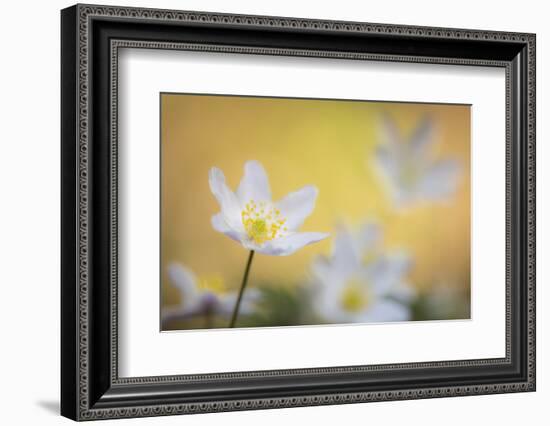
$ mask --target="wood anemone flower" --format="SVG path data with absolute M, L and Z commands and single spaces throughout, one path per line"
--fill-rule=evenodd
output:
M 172 263 L 167 267 L 168 276 L 171 282 L 179 291 L 181 300 L 179 305 L 163 309 L 162 318 L 164 322 L 180 320 L 186 320 L 198 317 L 204 317 L 208 322 L 215 317 L 230 318 L 234 308 L 237 298 L 237 292 L 232 291 L 227 292 L 215 287 L 220 287 L 214 283 L 201 285 L 201 280 L 187 267 L 178 263 Z M 246 315 L 253 313 L 255 309 L 255 304 L 260 300 L 260 294 L 258 290 L 254 289 L 250 289 L 243 298 L 241 310 L 241 314 Z
M 333 244 L 333 251 L 330 257 L 319 257 L 312 263 L 312 272 L 314 283 L 312 298 L 315 309 L 320 316 L 333 323 L 359 323 L 405 321 L 410 318 L 410 303 L 414 297 L 414 290 L 404 281 L 411 265 L 411 259 L 406 253 L 398 252 L 386 254 L 375 249 L 381 233 L 379 227 L 374 224 L 366 224 L 356 232 L 352 232 L 343 226 L 336 234 Z
M 382 143 L 376 149 L 375 162 L 386 183 L 391 197 L 396 207 L 400 208 L 408 206 L 419 201 L 427 201 L 431 202 L 446 199 L 454 194 L 458 186 L 460 174 L 460 163 L 454 159 L 434 159 L 432 155 L 437 140 L 434 136 L 434 128 L 432 120 L 427 117 L 420 122 L 409 138 L 404 138 L 400 133 L 394 121 L 390 117 L 386 116 L 382 118 L 380 137 Z
M 289 194 L 279 201 L 273 203 L 267 175 L 261 164 L 257 161 L 248 161 L 244 167 L 244 175 L 235 193 L 227 186 L 224 174 L 221 170 L 215 167 L 210 170 L 209 177 L 210 188 L 218 202 L 221 211 L 213 216 L 211 220 L 213 228 L 240 243 L 248 250 L 268 255 L 281 256 L 290 255 L 305 246 L 326 239 L 330 234 L 318 232 L 298 232 L 299 228 L 314 209 L 318 191 L 316 187 L 309 185 Z

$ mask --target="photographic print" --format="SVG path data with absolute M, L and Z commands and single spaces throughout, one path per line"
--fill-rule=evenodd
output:
M 245 327 L 268 327 L 470 319 L 470 105 L 443 104 L 166 93 L 160 93 L 161 136 L 161 304 L 161 331 Z

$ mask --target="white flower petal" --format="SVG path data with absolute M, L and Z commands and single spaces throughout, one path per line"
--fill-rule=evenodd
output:
M 321 317 L 337 322 L 342 322 L 345 313 L 340 306 L 341 295 L 346 282 L 346 278 L 341 276 L 338 270 L 334 268 L 332 264 L 326 259 L 319 256 L 312 264 L 312 269 L 313 281 L 310 287 L 311 293 L 312 306 Z
M 394 201 L 399 200 L 406 199 L 408 190 L 401 182 L 400 169 L 403 165 L 398 162 L 398 154 L 392 153 L 388 150 L 386 146 L 379 146 L 375 153 L 375 165 L 383 180 L 383 182 L 391 197 Z
M 381 121 L 380 132 L 380 136 L 382 140 L 383 145 L 387 146 L 393 153 L 403 147 L 402 141 L 403 142 L 398 129 L 396 125 L 394 120 L 391 119 L 389 115 L 384 115 Z
M 371 306 L 362 314 L 356 318 L 356 322 L 364 322 L 366 323 L 375 322 L 406 321 L 410 319 L 410 310 L 405 306 L 397 302 L 389 300 L 380 300 Z
M 359 254 L 359 256 L 364 255 L 368 251 L 374 248 L 378 242 L 382 240 L 382 230 L 379 224 L 371 223 L 365 223 L 359 230 L 356 237 L 357 251 Z
M 398 159 L 396 153 L 392 152 L 387 145 L 381 145 L 376 148 L 375 155 L 375 165 L 379 168 L 381 173 L 389 180 L 393 182 L 397 180 L 399 176 L 399 164 L 397 160 Z
M 390 296 L 394 298 L 398 301 L 404 304 L 409 304 L 413 301 L 416 296 L 416 289 L 405 283 L 401 283 L 391 290 Z
M 285 225 L 292 231 L 296 231 L 303 223 L 306 218 L 311 214 L 315 206 L 315 202 L 318 194 L 318 190 L 315 186 L 308 185 L 297 191 L 289 193 L 286 197 L 276 203 L 276 207 L 281 210 L 281 216 L 286 219 Z
M 223 214 L 225 222 L 232 228 L 241 232 L 243 228 L 241 216 L 241 207 L 236 195 L 230 190 L 226 184 L 224 173 L 219 169 L 213 166 L 209 173 L 209 181 L 210 189 L 220 205 L 221 213 Z
M 181 299 L 182 305 L 190 306 L 198 295 L 197 279 L 194 273 L 188 268 L 178 263 L 171 263 L 167 268 L 169 280 L 179 289 L 182 300 Z
M 311 264 L 311 276 L 318 285 L 315 290 L 322 291 L 328 291 L 332 289 L 338 290 L 344 283 L 345 279 L 335 267 L 333 262 L 327 257 L 318 255 L 313 260 Z
M 322 240 L 328 237 L 330 234 L 315 232 L 305 232 L 303 233 L 295 233 L 267 242 L 256 250 L 259 252 L 268 255 L 285 256 L 291 254 L 305 246 Z
M 427 156 L 427 151 L 434 141 L 434 130 L 433 121 L 428 117 L 424 117 L 420 122 L 414 131 L 411 137 L 408 146 L 411 154 L 410 161 L 419 161 Z
M 240 242 L 243 238 L 240 232 L 235 230 L 228 225 L 223 214 L 219 213 L 211 217 L 211 223 L 213 228 L 217 231 L 222 233 L 226 235 L 235 241 Z
M 391 295 L 394 290 L 402 284 L 404 277 L 408 272 L 412 265 L 411 259 L 405 252 L 400 253 L 395 253 L 381 257 L 377 260 L 373 262 L 365 268 L 365 280 L 371 285 L 373 290 L 377 296 L 386 296 Z
M 266 201 L 271 201 L 271 193 L 267 175 L 262 165 L 257 161 L 253 160 L 247 162 L 244 167 L 244 174 L 237 189 L 236 194 L 242 206 L 244 206 L 248 201 L 253 200 L 257 202 Z
M 333 269 L 331 264 L 329 260 L 324 256 L 316 256 L 311 264 L 311 271 L 314 277 L 318 280 L 326 280 L 333 273 Z
M 256 305 L 259 301 L 261 297 L 261 293 L 258 289 L 253 288 L 245 290 L 242 298 L 241 303 L 239 310 L 239 315 L 250 315 L 255 311 Z M 231 316 L 235 307 L 236 302 L 238 294 L 235 292 L 233 292 L 220 296 L 220 301 L 219 314 L 227 316 Z
M 262 243 L 257 243 L 252 239 L 246 237 L 241 240 L 241 245 L 248 250 L 251 250 L 259 252 L 262 247 Z
M 334 322 L 344 322 L 348 319 L 349 313 L 342 309 L 340 302 L 342 289 L 345 283 L 343 281 L 335 279 L 333 282 L 325 277 L 323 280 L 318 280 L 316 284 L 311 287 L 312 294 L 311 295 L 314 309 L 319 316 L 327 320 Z
M 450 195 L 455 191 L 458 184 L 458 180 L 460 169 L 459 163 L 454 160 L 443 160 L 434 164 L 426 171 L 419 184 L 419 194 L 425 198 L 432 199 L 444 198 Z
M 352 234 L 348 229 L 341 227 L 338 231 L 333 241 L 333 247 L 331 259 L 331 263 L 337 274 L 345 280 L 346 280 L 355 274 L 361 263 L 361 257 L 362 253 L 358 251 L 358 246 Z

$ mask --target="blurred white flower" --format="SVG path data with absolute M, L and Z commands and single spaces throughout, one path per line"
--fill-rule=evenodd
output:
M 460 172 L 460 167 L 458 161 L 452 159 L 434 160 L 430 153 L 436 140 L 434 136 L 433 122 L 427 117 L 420 122 L 408 140 L 402 137 L 394 121 L 389 116 L 384 116 L 381 123 L 381 136 L 382 144 L 378 146 L 375 155 L 375 161 L 387 185 L 394 203 L 399 208 L 421 200 L 432 201 L 445 199 L 453 194 L 457 189 Z
M 333 323 L 355 323 L 405 321 L 410 318 L 410 309 L 408 305 L 414 296 L 414 291 L 405 283 L 405 276 L 411 265 L 410 257 L 403 253 L 382 254 L 376 247 L 381 238 L 381 232 L 378 226 L 373 224 L 365 224 L 355 234 L 343 227 L 337 233 L 334 240 L 331 257 L 318 257 L 311 266 L 315 284 L 312 293 L 315 311 L 320 315 Z
M 196 317 L 208 317 L 221 316 L 228 319 L 231 315 L 236 302 L 237 296 L 237 292 L 224 292 L 221 278 L 217 277 L 200 281 L 189 268 L 177 263 L 172 263 L 167 267 L 169 279 L 172 283 L 180 291 L 181 301 L 179 306 L 163 308 L 162 313 L 163 321 L 184 320 Z M 241 314 L 248 315 L 253 313 L 255 303 L 259 300 L 260 292 L 255 289 L 248 289 L 243 295 L 240 311 Z
M 271 201 L 271 193 L 267 175 L 261 164 L 256 161 L 248 161 L 244 168 L 244 175 L 235 194 L 226 184 L 225 177 L 222 171 L 215 167 L 210 170 L 209 177 L 210 188 L 219 203 L 221 211 L 212 217 L 212 225 L 214 229 L 228 236 L 250 250 L 269 255 L 275 255 L 279 256 L 288 255 L 309 244 L 317 242 L 326 238 L 329 234 L 317 232 L 297 232 L 304 221 L 313 211 L 318 191 L 315 186 L 306 186 L 299 190 L 289 194 L 281 200 L 275 203 Z

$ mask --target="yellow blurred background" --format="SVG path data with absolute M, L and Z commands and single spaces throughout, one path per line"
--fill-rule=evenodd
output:
M 370 220 L 379 222 L 383 226 L 385 248 L 405 248 L 415 258 L 409 281 L 422 293 L 444 286 L 468 292 L 470 283 L 470 107 L 465 105 L 424 104 L 357 101 L 322 100 L 175 94 L 161 94 L 161 269 L 163 306 L 179 304 L 179 293 L 168 281 L 165 267 L 172 262 L 178 262 L 192 269 L 201 280 L 220 282 L 229 290 L 238 290 L 248 254 L 242 246 L 212 228 L 209 218 L 220 209 L 209 188 L 207 171 L 215 165 L 225 173 L 229 186 L 235 190 L 243 174 L 244 162 L 254 159 L 261 162 L 268 173 L 274 201 L 307 184 L 318 186 L 319 194 L 315 210 L 302 227 L 302 231 L 333 232 L 338 222 L 356 226 Z M 434 158 L 454 158 L 462 163 L 459 189 L 449 202 L 420 204 L 404 211 L 395 211 L 382 180 L 373 165 L 373 153 L 379 141 L 379 122 L 383 114 L 388 114 L 396 123 L 404 136 L 409 135 L 424 116 L 429 115 L 435 124 Z M 330 254 L 331 238 L 308 246 L 289 256 L 279 257 L 257 254 L 252 267 L 249 286 L 257 284 L 298 285 L 304 283 L 308 276 L 310 263 L 316 254 Z

